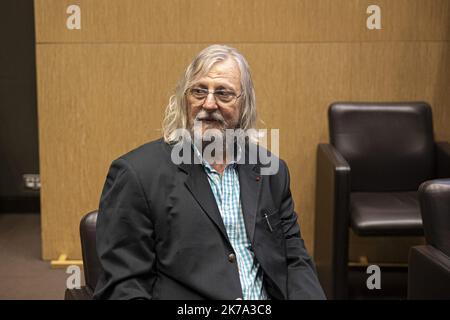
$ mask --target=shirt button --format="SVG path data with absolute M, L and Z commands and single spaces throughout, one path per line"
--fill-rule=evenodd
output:
M 230 255 L 229 253 L 228 260 L 230 263 L 234 263 L 236 259 L 235 254 L 231 253 Z

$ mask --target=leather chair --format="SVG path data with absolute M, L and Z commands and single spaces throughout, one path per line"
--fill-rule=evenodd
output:
M 437 180 L 427 181 L 420 186 L 419 193 L 420 203 L 426 241 L 427 245 L 421 246 L 416 246 L 411 248 L 409 254 L 408 287 L 408 299 L 450 299 L 450 179 Z
M 314 247 L 314 257 L 321 283 L 329 299 L 348 299 L 348 269 L 349 227 L 359 236 L 423 236 L 423 229 L 417 190 L 421 182 L 440 177 L 450 177 L 450 143 L 435 142 L 433 137 L 432 116 L 431 108 L 424 102 L 410 103 L 335 103 L 330 106 L 328 112 L 330 144 L 319 144 L 317 152 L 315 236 Z
M 65 296 L 65 300 L 91 300 L 101 269 L 101 265 L 97 255 L 96 246 L 96 224 L 98 211 L 92 211 L 87 214 L 81 219 L 80 226 L 80 233 L 83 264 L 85 282 L 85 286 L 83 286 L 79 289 L 66 289 Z

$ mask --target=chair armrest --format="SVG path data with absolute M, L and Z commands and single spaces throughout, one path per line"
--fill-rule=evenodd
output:
M 317 151 L 316 178 L 316 203 L 314 251 L 314 256 L 320 281 L 329 299 L 343 299 L 347 298 L 347 280 L 348 248 L 349 207 L 350 189 L 350 166 L 340 153 L 331 144 L 319 144 Z
M 436 164 L 437 170 L 437 178 L 450 178 L 450 143 L 446 142 L 436 142 L 436 158 L 437 166 Z
M 79 289 L 66 289 L 65 294 L 65 300 L 92 300 L 93 294 L 93 293 L 92 289 L 87 286 L 83 286 Z
M 426 245 L 422 246 L 416 246 L 411 248 L 409 254 L 408 285 L 408 299 L 450 299 L 450 258 L 441 251 L 430 245 Z

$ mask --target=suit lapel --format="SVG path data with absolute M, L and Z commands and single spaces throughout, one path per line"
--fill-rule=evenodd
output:
M 251 244 L 253 244 L 254 233 L 255 229 L 256 219 L 256 213 L 258 208 L 260 189 L 261 191 L 262 178 L 259 173 L 258 166 L 246 164 L 241 164 L 243 165 L 238 165 L 238 172 L 240 185 L 241 201 L 242 209 L 247 232 Z
M 207 176 L 201 164 L 179 164 L 180 169 L 187 173 L 185 184 L 188 189 L 194 198 L 205 212 L 218 228 L 224 237 L 229 241 L 223 221 L 221 216 L 213 193 L 209 184 Z
M 201 164 L 188 164 L 182 163 L 178 167 L 187 174 L 185 181 L 185 185 L 204 211 L 215 224 L 226 239 L 229 240 L 226 230 L 213 193 L 209 184 L 207 176 Z M 262 177 L 259 173 L 259 166 L 254 164 L 237 164 L 240 187 L 240 198 L 247 234 L 251 244 L 253 242 L 256 220 L 256 214 L 258 207 L 258 202 L 262 181 Z M 195 156 L 193 150 L 191 148 L 192 155 L 192 163 Z
M 262 188 L 263 176 L 260 175 L 260 168 L 256 165 L 238 165 L 238 170 L 240 183 L 242 208 L 248 236 L 252 245 L 254 244 L 254 237 L 258 208 L 259 208 L 261 188 Z M 279 299 L 285 299 L 286 295 L 286 289 L 282 286 L 285 282 L 285 278 L 283 278 L 283 272 L 273 268 L 273 258 L 275 257 L 282 262 L 284 258 L 280 254 L 282 251 L 277 248 L 273 248 L 274 243 L 270 241 L 265 241 L 260 239 L 260 244 L 267 248 L 267 252 L 273 252 L 270 250 L 277 250 L 271 256 L 263 255 L 259 255 L 261 266 L 266 267 L 265 271 L 268 279 L 268 283 L 273 287 L 275 291 L 272 290 L 272 294 Z M 270 260 L 266 259 L 270 257 Z

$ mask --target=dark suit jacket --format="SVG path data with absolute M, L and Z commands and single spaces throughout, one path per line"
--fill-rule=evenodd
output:
M 145 144 L 112 162 L 101 197 L 97 225 L 97 250 L 103 270 L 96 287 L 94 298 L 103 299 L 129 299 L 136 298 L 159 299 L 230 299 L 243 298 L 237 266 L 229 256 L 233 251 L 207 178 L 201 164 L 173 164 L 170 157 L 171 147 L 161 139 Z M 288 170 L 284 162 L 280 160 L 279 174 L 268 176 L 258 175 L 261 165 L 239 164 L 238 168 L 243 212 L 247 233 L 256 257 L 264 273 L 264 286 L 271 299 L 324 299 L 324 294 L 317 278 L 314 265 L 305 248 L 301 235 L 290 191 Z M 271 230 L 263 214 L 268 214 Z

